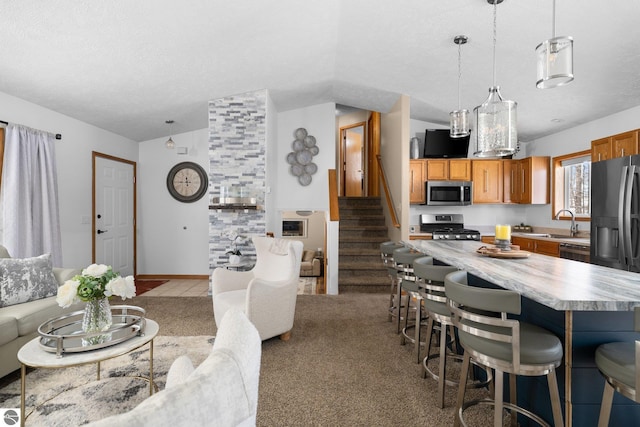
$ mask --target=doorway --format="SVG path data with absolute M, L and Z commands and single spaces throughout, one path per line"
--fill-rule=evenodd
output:
M 135 231 L 136 217 L 136 193 L 135 189 L 136 163 L 131 161 L 99 153 L 93 151 L 92 155 L 93 165 L 92 223 L 92 259 L 94 263 L 109 265 L 123 277 L 136 274 L 136 235 Z
M 342 195 L 348 197 L 362 197 L 364 194 L 364 169 L 366 130 L 366 121 L 340 128 L 341 139 L 342 167 L 342 184 L 343 182 Z

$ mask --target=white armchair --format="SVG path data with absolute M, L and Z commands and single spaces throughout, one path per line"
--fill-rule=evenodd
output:
M 215 322 L 219 326 L 224 314 L 233 307 L 242 310 L 257 329 L 262 340 L 279 335 L 282 340 L 288 341 L 293 324 L 303 244 L 299 241 L 264 237 L 254 237 L 253 241 L 256 249 L 256 263 L 252 270 L 246 271 L 235 271 L 217 267 L 212 274 L 212 291 Z

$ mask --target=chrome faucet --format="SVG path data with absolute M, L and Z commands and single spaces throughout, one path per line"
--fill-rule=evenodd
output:
M 570 237 L 575 237 L 577 234 L 578 230 L 578 226 L 575 221 L 575 216 L 573 212 L 564 208 L 556 213 L 555 219 L 557 220 L 559 219 L 562 212 L 566 212 L 570 214 L 571 216 Z

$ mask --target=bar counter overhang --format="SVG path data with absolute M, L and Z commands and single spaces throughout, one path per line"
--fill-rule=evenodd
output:
M 403 243 L 440 261 L 469 272 L 470 285 L 496 287 L 517 291 L 523 297 L 521 319 L 537 324 L 553 332 L 563 341 L 564 361 L 557 371 L 566 426 L 596 426 L 605 382 L 595 365 L 594 354 L 597 346 L 606 342 L 634 340 L 637 335 L 633 330 L 633 307 L 640 304 L 640 274 L 532 253 L 527 259 L 498 259 L 481 255 L 475 252 L 483 243 L 471 241 L 448 241 L 412 240 Z M 546 380 L 537 378 L 518 378 L 518 403 L 551 421 L 551 411 Z M 609 425 L 640 425 L 640 405 L 616 394 Z

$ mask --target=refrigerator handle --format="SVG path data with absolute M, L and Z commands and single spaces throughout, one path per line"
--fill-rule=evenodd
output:
M 625 265 L 629 266 L 633 264 L 633 255 L 631 241 L 631 209 L 632 193 L 634 181 L 634 175 L 636 172 L 637 167 L 633 165 L 627 168 L 627 174 L 625 186 L 624 207 L 623 228 L 621 232 L 621 236 L 623 240 L 624 252 L 626 259 Z
M 625 190 L 628 182 L 628 166 L 624 166 L 622 170 L 619 191 L 618 220 L 618 233 L 620 253 L 620 262 L 625 265 L 627 265 L 626 243 L 625 232 L 625 214 L 627 205 L 626 192 Z

